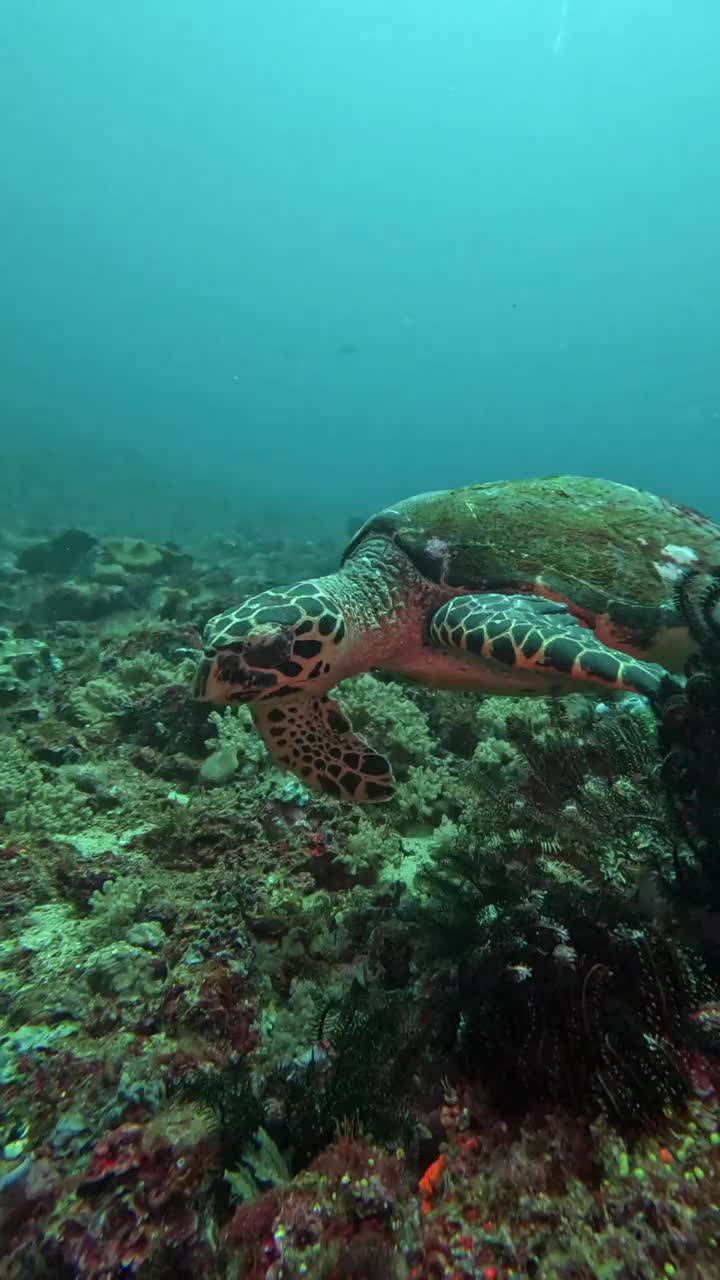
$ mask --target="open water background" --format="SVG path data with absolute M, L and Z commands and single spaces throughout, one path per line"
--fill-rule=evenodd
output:
M 269 0 L 23 0 L 5 10 L 0 84 L 1 248 L 2 523 L 26 528 L 79 522 L 96 530 L 181 538 L 251 526 L 301 535 L 344 529 L 345 521 L 414 491 L 526 474 L 568 471 L 600 474 L 660 491 L 719 516 L 720 344 L 720 6 L 701 0 Z

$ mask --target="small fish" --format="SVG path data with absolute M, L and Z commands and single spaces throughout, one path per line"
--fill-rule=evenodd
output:
M 533 971 L 531 967 L 521 963 L 506 965 L 507 971 L 516 982 L 520 983 L 529 979 L 532 975 Z

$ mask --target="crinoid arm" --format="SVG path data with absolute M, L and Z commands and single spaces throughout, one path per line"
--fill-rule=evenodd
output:
M 569 681 L 585 681 L 654 698 L 666 673 L 662 668 L 606 646 L 592 631 L 571 614 L 564 603 L 539 596 L 489 594 L 460 596 L 447 601 L 433 616 L 429 625 L 429 641 L 436 648 L 531 673 L 541 678 L 563 677 Z
M 327 697 L 297 695 L 258 702 L 250 707 L 257 729 L 270 752 L 281 767 L 291 771 L 309 787 L 332 795 L 341 800 L 358 803 L 376 803 L 391 799 L 396 788 L 390 763 L 353 732 L 349 719 L 336 702 Z
M 675 605 L 682 616 L 704 661 L 716 666 L 720 660 L 720 565 L 710 570 L 691 569 L 682 575 L 675 587 Z

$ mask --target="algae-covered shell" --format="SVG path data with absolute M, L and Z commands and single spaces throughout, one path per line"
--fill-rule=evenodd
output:
M 570 476 L 486 483 L 414 496 L 373 516 L 355 535 L 344 554 L 346 560 L 370 537 L 385 536 L 403 551 L 422 576 L 434 583 L 464 591 L 531 590 L 539 581 L 556 596 L 596 612 L 613 600 L 641 606 L 665 605 L 672 597 L 674 583 L 687 566 L 711 566 L 720 562 L 720 528 L 700 513 L 631 487 L 598 479 Z

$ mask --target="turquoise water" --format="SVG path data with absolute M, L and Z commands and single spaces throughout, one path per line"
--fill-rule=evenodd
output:
M 720 545 L 718 315 L 720 292 L 720 0 L 7 0 L 0 25 L 0 1036 L 0 1280 L 610 1280 L 715 1280 L 720 1194 Z M 565 471 L 632 483 L 706 510 L 718 526 L 588 484 L 498 486 L 374 525 L 398 540 L 368 539 L 335 578 L 340 542 L 375 509 L 418 491 Z M 562 694 L 574 673 L 580 697 L 492 697 L 495 689 Z M 453 691 L 412 682 L 412 675 L 473 684 Z M 660 651 L 675 677 L 643 664 Z
M 720 183 L 715 137 L 720 111 L 720 9 L 701 0 L 549 0 L 142 0 L 23 0 L 3 15 L 5 63 L 1 78 L 3 283 L 1 328 L 4 458 L 0 495 L 6 518 L 19 523 L 80 522 L 108 531 L 177 534 L 260 521 L 297 529 L 320 520 L 329 532 L 403 494 L 473 481 L 556 471 L 596 473 L 648 487 L 720 515 L 715 466 L 720 418 L 718 352 Z

